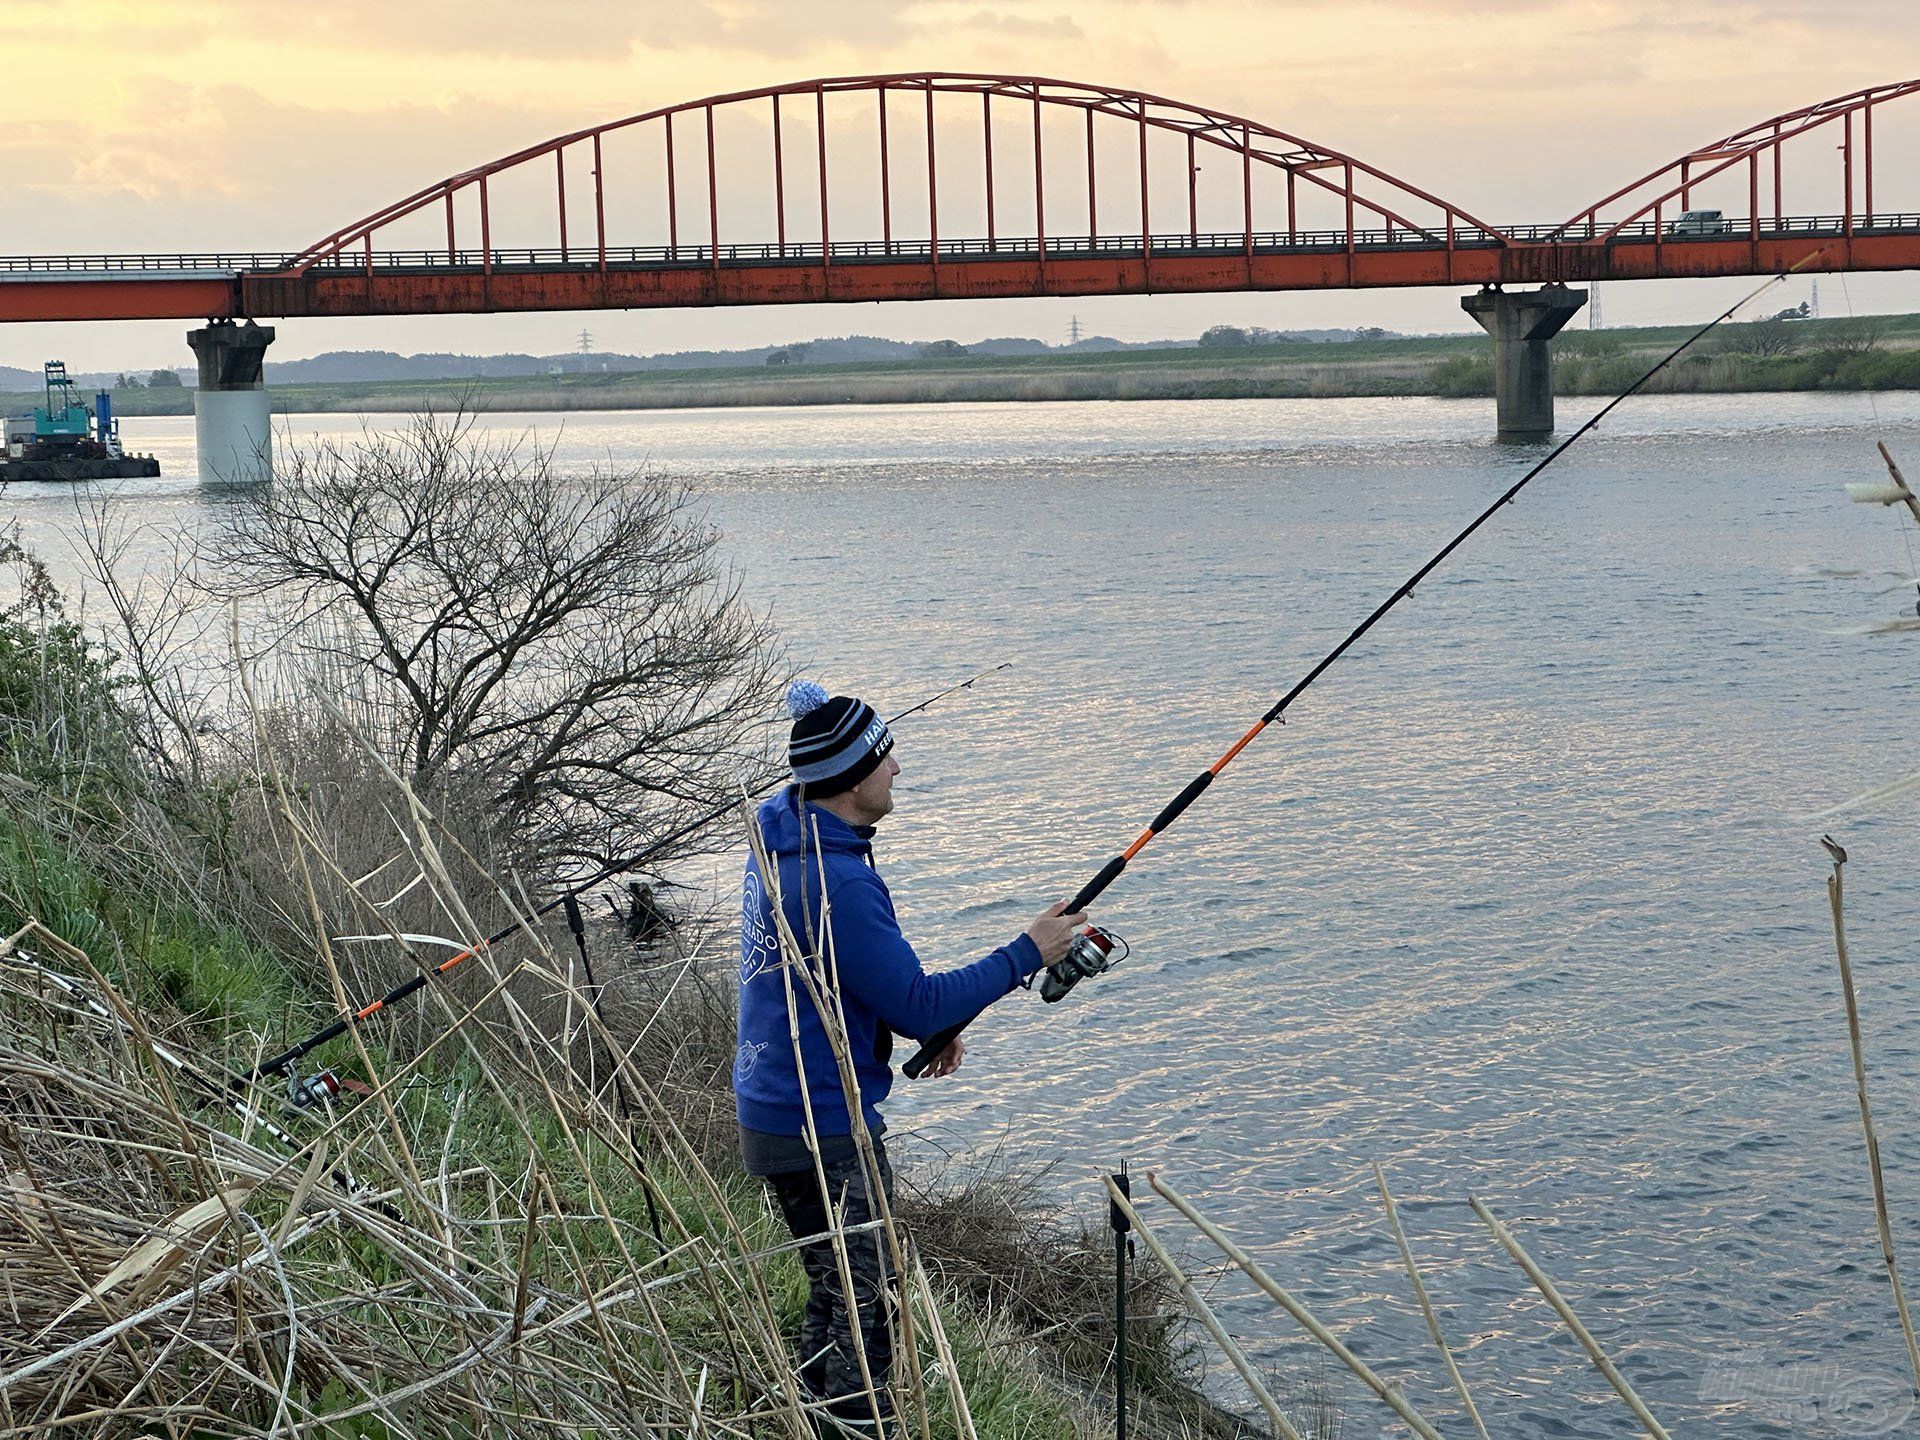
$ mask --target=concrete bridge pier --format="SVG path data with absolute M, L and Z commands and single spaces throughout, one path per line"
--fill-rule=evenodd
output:
M 270 401 L 263 380 L 264 354 L 276 331 L 249 320 L 240 325 L 230 320 L 215 320 L 187 335 L 198 362 L 198 387 L 195 394 L 196 439 L 201 480 L 219 484 L 264 483 L 272 478 L 272 443 Z
M 1533 291 L 1507 291 L 1491 285 L 1461 300 L 1463 309 L 1475 318 L 1492 337 L 1498 437 L 1503 440 L 1535 440 L 1551 435 L 1555 423 L 1549 342 L 1587 301 L 1588 292 L 1553 283 Z

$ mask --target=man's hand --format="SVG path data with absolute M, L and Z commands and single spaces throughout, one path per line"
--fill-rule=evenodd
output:
M 1058 902 L 1031 923 L 1025 932 L 1038 948 L 1044 965 L 1050 966 L 1064 957 L 1076 932 L 1086 924 L 1087 916 L 1085 911 L 1069 914 L 1064 913 L 1066 902 Z
M 960 1068 L 964 1054 L 964 1042 L 960 1037 L 956 1037 L 949 1046 L 931 1061 L 920 1077 L 921 1079 L 940 1078 L 952 1074 Z

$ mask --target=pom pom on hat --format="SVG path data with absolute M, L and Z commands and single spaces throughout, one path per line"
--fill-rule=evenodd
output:
M 817 683 L 806 680 L 795 680 L 789 687 L 786 697 L 786 706 L 790 715 L 796 719 L 806 716 L 828 702 L 830 697 L 826 689 Z

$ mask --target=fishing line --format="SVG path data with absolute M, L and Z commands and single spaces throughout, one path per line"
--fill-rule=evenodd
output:
M 1290 705 L 1490 519 L 1606 417 L 1698 341 L 1771 288 L 1825 254 L 1830 245 L 1812 251 L 1793 266 L 1773 276 L 1694 332 L 1598 411 L 1498 497 L 1397 588 L 1205 770 L 1188 783 L 1123 851 L 1109 860 L 1064 907 L 1067 914 L 1081 913 L 1119 877 L 1131 861 L 1159 835 L 1167 829 L 1265 728 L 1282 719 Z M 1108 970 L 1114 938 L 1090 925 L 1075 940 L 1064 959 L 1047 968 L 1044 999 L 1058 1000 L 1080 980 Z M 917 1078 L 979 1014 L 929 1037 L 901 1069 L 910 1078 Z

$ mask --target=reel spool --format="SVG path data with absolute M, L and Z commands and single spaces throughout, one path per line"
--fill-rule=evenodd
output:
M 329 1070 L 321 1070 L 305 1077 L 294 1073 L 289 1075 L 288 1098 L 294 1108 L 303 1109 L 330 1104 L 343 1088 L 341 1081 Z
M 1130 948 L 1124 940 L 1111 932 L 1090 925 L 1074 937 L 1065 956 L 1061 960 L 1046 968 L 1040 988 L 1043 1001 L 1053 1003 L 1062 999 L 1081 980 L 1105 973 L 1123 962 L 1130 954 Z
M 339 1076 L 329 1069 L 323 1069 L 304 1077 L 295 1072 L 289 1074 L 287 1098 L 294 1109 L 306 1109 L 318 1106 L 329 1107 L 344 1094 L 355 1099 L 364 1099 L 374 1095 L 373 1089 L 358 1080 Z M 408 1081 L 408 1089 L 418 1081 Z

